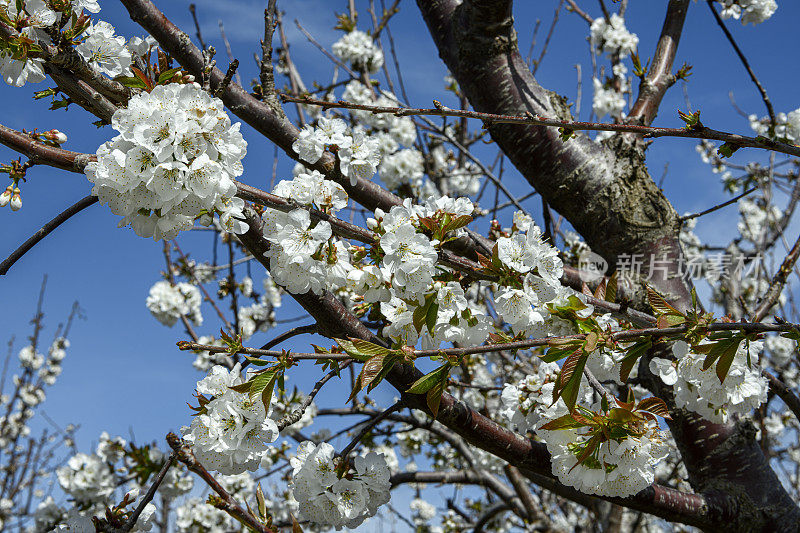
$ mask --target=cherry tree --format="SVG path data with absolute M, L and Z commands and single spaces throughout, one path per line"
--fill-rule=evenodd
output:
M 21 93 L 45 80 L 54 85 L 33 95 L 84 120 L 89 112 L 108 140 L 92 151 L 72 151 L 70 132 L 0 128 L 0 142 L 21 156 L 1 168 L 11 180 L 0 198 L 0 207 L 35 209 L 21 194 L 42 164 L 87 177 L 92 191 L 22 243 L 0 266 L 0 274 L 14 278 L 16 262 L 72 216 L 87 208 L 109 210 L 108 221 L 160 243 L 165 263 L 145 302 L 155 320 L 174 331 L 179 350 L 194 354 L 193 372 L 201 371 L 181 431 L 149 445 L 101 434 L 96 450 L 77 450 L 73 425 L 35 437 L 28 427 L 60 372 L 76 307 L 47 349 L 42 348 L 42 296 L 28 343 L 15 348 L 19 369 L 8 385 L 2 380 L 0 518 L 6 527 L 34 531 L 254 531 L 351 529 L 392 519 L 415 531 L 509 530 L 672 530 L 791 531 L 799 528 L 798 319 L 789 285 L 800 250 L 786 239 L 800 192 L 796 159 L 800 154 L 800 110 L 778 113 L 730 29 L 737 21 L 752 31 L 777 12 L 775 0 L 707 0 L 707 8 L 761 97 L 767 113 L 747 116 L 750 131 L 731 133 L 703 124 L 699 111 L 681 110 L 670 128 L 653 125 L 666 92 L 693 73 L 679 42 L 692 1 L 667 1 L 661 30 L 635 34 L 626 27 L 627 2 L 559 0 L 537 59 L 521 54 L 509 0 L 346 1 L 334 21 L 339 39 L 321 43 L 298 23 L 298 28 L 334 67 L 332 80 L 309 80 L 293 61 L 280 2 L 266 1 L 254 80 L 246 81 L 222 31 L 228 61 L 203 39 L 200 10 L 190 6 L 196 27 L 180 29 L 151 0 L 119 0 L 144 35 L 121 36 L 95 0 L 0 0 L 0 74 Z M 647 147 L 664 137 L 687 138 L 684 150 L 721 175 L 728 200 L 695 214 L 679 215 L 647 169 Z M 560 16 L 584 21 L 591 53 L 593 102 L 590 122 L 578 121 L 579 107 L 535 77 Z M 416 9 L 450 74 L 430 108 L 408 100 L 391 30 L 400 16 Z M 247 147 L 266 142 L 275 146 L 275 160 L 294 160 L 291 176 L 274 175 L 268 191 L 248 183 Z M 698 218 L 738 203 L 737 236 L 716 250 L 693 233 Z M 310 323 L 271 335 L 289 299 L 303 308 Z M 216 243 L 212 259 L 187 246 L 186 232 L 209 232 Z M 340 383 L 350 396 L 320 402 L 317 394 Z M 432 487 L 453 486 L 453 497 L 434 501 Z M 287 378 L 313 375 L 312 387 L 289 386 Z M 636 53 L 644 39 L 656 46 L 651 59 Z M 300 339 L 311 333 L 324 340 L 315 345 Z

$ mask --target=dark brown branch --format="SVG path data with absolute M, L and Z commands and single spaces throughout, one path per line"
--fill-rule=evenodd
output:
M 97 197 L 89 195 L 80 200 L 59 214 L 48 222 L 7 257 L 0 265 L 0 275 L 5 275 L 12 266 L 26 253 L 54 230 L 70 218 L 98 201 Z
M 127 532 L 131 530 L 136 523 L 139 517 L 147 504 L 153 500 L 156 491 L 163 481 L 168 471 L 172 466 L 176 460 L 177 456 L 177 452 L 173 451 L 167 459 L 140 503 L 123 526 L 118 530 L 122 532 Z
M 670 0 L 652 63 L 646 75 L 640 82 L 637 99 L 632 108 L 625 122 L 651 125 L 656 115 L 662 99 L 668 88 L 675 84 L 676 78 L 671 72 L 689 5 L 691 0 Z
M 770 386 L 770 390 L 783 400 L 786 405 L 793 413 L 797 420 L 800 420 L 800 399 L 789 387 L 776 377 L 770 373 L 762 370 L 762 375 L 768 379 Z
M 173 433 L 169 433 L 166 438 L 169 445 L 175 453 L 178 460 L 186 465 L 188 469 L 198 475 L 212 490 L 218 494 L 221 500 L 221 504 L 220 508 L 245 525 L 249 528 L 260 533 L 276 533 L 278 532 L 267 527 L 249 512 L 239 506 L 233 498 L 205 468 L 197 461 L 192 452 L 190 447 L 185 444 L 178 436 Z

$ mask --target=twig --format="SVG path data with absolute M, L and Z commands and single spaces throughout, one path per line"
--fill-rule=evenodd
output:
M 211 296 L 210 295 L 204 286 L 197 277 L 194 268 L 189 266 L 189 261 L 187 256 L 183 252 L 178 244 L 177 239 L 173 239 L 172 243 L 186 265 L 192 278 L 203 294 L 205 299 L 213 308 L 225 326 L 232 334 L 236 334 L 237 332 L 227 319 Z
M 579 7 L 575 1 L 576 0 L 566 0 L 569 5 L 567 10 L 575 13 L 585 20 L 587 23 L 592 24 L 594 21 L 594 19 Z
M 70 218 L 98 201 L 97 197 L 89 195 L 80 200 L 60 213 L 30 237 L 7 257 L 0 265 L 0 275 L 5 275 L 12 266 L 26 253 L 54 230 Z
M 318 330 L 316 323 L 307 325 L 295 327 L 279 335 L 262 346 L 260 350 L 268 350 L 288 339 L 303 334 L 314 333 Z
M 665 17 L 658 43 L 653 57 L 653 61 L 646 75 L 641 78 L 637 98 L 626 121 L 630 123 L 634 122 L 646 125 L 651 124 L 655 117 L 661 102 L 667 90 L 677 81 L 677 77 L 671 73 L 672 67 L 677 51 L 689 5 L 689 0 L 670 0 Z
M 206 49 L 205 43 L 203 39 L 198 19 L 196 13 L 196 5 L 192 3 L 189 6 L 189 10 L 192 16 L 194 23 L 196 31 L 196 35 L 199 43 L 202 50 Z
M 221 37 L 223 41 L 229 61 L 232 63 L 235 61 L 238 67 L 238 60 L 235 60 L 229 40 L 227 38 L 222 20 L 218 21 Z M 242 84 L 241 77 L 237 71 L 235 74 L 237 84 L 241 86 Z
M 324 109 L 339 108 L 369 111 L 376 114 L 392 114 L 396 116 L 411 116 L 420 115 L 466 117 L 481 120 L 488 125 L 504 123 L 555 127 L 578 131 L 609 131 L 641 134 L 645 138 L 673 137 L 717 140 L 732 144 L 739 148 L 748 147 L 759 148 L 800 157 L 800 147 L 762 137 L 755 138 L 716 130 L 703 126 L 690 128 L 666 128 L 632 124 L 617 124 L 559 120 L 546 118 L 532 114 L 513 116 L 454 109 L 438 104 L 436 108 L 408 108 L 375 106 L 342 101 L 332 102 L 306 97 L 297 97 L 281 93 L 282 100 L 286 102 L 295 102 L 319 106 Z
M 800 420 L 800 399 L 789 387 L 776 377 L 767 371 L 762 371 L 762 375 L 768 379 L 771 391 L 781 398 L 786 405 L 792 412 L 795 416 L 797 420 Z
M 506 464 L 503 468 L 511 484 L 522 503 L 528 515 L 528 521 L 532 522 L 541 515 L 537 505 L 530 491 L 527 483 L 518 469 L 512 465 Z
M 769 288 L 757 307 L 753 315 L 753 322 L 759 322 L 763 319 L 778 300 L 781 294 L 788 277 L 791 273 L 795 264 L 800 256 L 800 236 L 795 243 L 783 261 L 780 267 L 771 280 Z
M 547 35 L 543 44 L 543 47 L 539 55 L 538 59 L 533 62 L 533 66 L 532 73 L 535 76 L 540 65 L 545 56 L 548 46 L 554 32 L 555 27 L 558 21 L 560 11 L 565 0 L 560 0 L 558 6 L 556 7 L 553 19 Z
M 365 425 L 354 438 L 342 451 L 340 455 L 345 460 L 365 435 L 382 421 L 405 405 L 402 399 L 401 399 L 378 415 L 366 422 Z
M 157 490 L 165 477 L 170 467 L 173 465 L 177 458 L 177 451 L 173 451 L 164 464 L 142 500 L 126 522 L 118 531 L 127 532 L 132 529 L 147 504 L 154 498 L 156 490 Z
M 298 20 L 294 20 L 295 24 L 297 27 L 310 43 L 320 50 L 327 58 L 347 72 L 351 76 L 356 79 L 360 79 L 360 76 L 332 54 L 318 42 L 314 38 L 299 22 Z
M 547 346 L 556 341 L 579 340 L 585 339 L 586 333 L 561 336 L 550 336 L 503 343 L 489 344 L 467 347 L 421 350 L 410 352 L 416 358 L 430 357 L 439 355 L 460 356 L 475 354 L 490 353 L 507 350 L 518 350 L 536 347 Z M 800 325 L 784 322 L 776 324 L 745 322 L 714 322 L 704 327 L 707 332 L 724 331 L 742 331 L 752 333 L 781 332 L 790 331 L 800 328 Z M 688 325 L 674 326 L 676 327 L 630 329 L 612 333 L 608 336 L 615 341 L 624 342 L 645 337 L 659 338 L 680 335 L 689 330 Z M 290 358 L 297 360 L 346 360 L 352 357 L 348 355 L 332 353 L 328 354 L 312 353 L 289 353 Z M 180 340 L 177 344 L 180 350 L 200 350 L 215 353 L 230 352 L 229 348 Z M 284 351 L 262 350 L 243 347 L 235 352 L 270 357 L 283 357 L 287 355 Z
M 267 527 L 259 521 L 250 513 L 239 506 L 233 498 L 219 483 L 195 458 L 189 446 L 173 433 L 169 433 L 166 437 L 168 444 L 175 452 L 178 460 L 185 464 L 189 470 L 196 474 L 213 490 L 218 494 L 221 499 L 219 508 L 223 510 L 248 527 L 259 533 L 277 533 L 276 531 Z
M 740 199 L 749 194 L 753 192 L 759 188 L 758 186 L 755 186 L 741 194 L 727 201 L 712 207 L 708 209 L 698 213 L 693 214 L 680 217 L 680 221 L 682 222 L 703 216 L 710 213 L 725 207 L 731 204 L 736 202 Z
M 318 381 L 316 383 L 299 408 L 281 418 L 277 425 L 281 431 L 295 423 L 301 419 L 306 410 L 310 405 L 317 394 L 326 383 L 335 376 L 338 376 L 341 371 L 351 365 L 353 361 L 352 359 L 346 359 L 334 369 L 330 371 Z
M 261 45 L 262 54 L 260 64 L 260 78 L 262 98 L 265 98 L 271 106 L 277 105 L 277 93 L 275 89 L 274 76 L 274 68 L 272 62 L 272 41 L 277 22 L 276 6 L 277 0 L 269 0 L 268 6 L 264 12 L 264 35 Z
M 215 91 L 213 93 L 214 96 L 218 98 L 226 91 L 231 82 L 235 73 L 238 78 L 238 73 L 239 59 L 233 59 L 230 64 L 222 81 Z
M 756 76 L 745 56 L 737 44 L 718 13 L 715 8 L 712 0 L 707 0 L 707 4 L 717 23 L 720 27 L 736 53 L 761 96 L 767 110 L 772 125 L 776 125 L 776 118 L 774 109 L 765 89 Z

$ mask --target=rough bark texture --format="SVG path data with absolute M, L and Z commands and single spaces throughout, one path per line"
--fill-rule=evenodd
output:
M 613 265 L 621 254 L 642 254 L 670 260 L 668 272 L 656 271 L 648 282 L 669 298 L 675 306 L 686 309 L 690 304 L 690 284 L 678 275 L 681 251 L 678 239 L 678 215 L 647 173 L 643 150 L 621 137 L 601 145 L 579 135 L 564 143 L 554 128 L 498 124 L 488 126 L 492 137 L 532 186 L 582 234 L 590 246 Z M 518 115 L 528 112 L 548 117 L 569 117 L 564 100 L 541 87 L 531 74 L 517 48 L 510 0 L 417 0 L 440 54 L 472 105 L 479 112 Z M 687 467 L 693 488 L 707 496 L 728 494 L 721 519 L 731 531 L 792 531 L 800 528 L 800 511 L 783 488 L 755 440 L 753 426 L 747 421 L 717 426 L 684 411 L 673 409 L 671 428 Z M 671 401 L 669 389 L 651 376 L 650 387 L 656 394 Z M 649 374 L 645 364 L 641 375 Z

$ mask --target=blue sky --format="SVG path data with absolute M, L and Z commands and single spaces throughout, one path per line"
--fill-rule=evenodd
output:
M 117 218 L 104 207 L 94 206 L 75 217 L 27 254 L 0 282 L 0 337 L 17 336 L 16 351 L 22 346 L 43 274 L 49 276 L 45 307 L 46 339 L 68 312 L 73 301 L 78 299 L 87 319 L 75 323 L 63 375 L 49 393 L 44 409 L 57 423 L 79 423 L 78 445 L 85 450 L 102 430 L 128 437 L 131 428 L 139 441 L 162 440 L 165 433 L 189 422 L 188 401 L 199 374 L 190 367 L 192 357 L 176 350 L 175 342 L 184 338 L 178 327 L 169 329 L 156 322 L 143 305 L 163 263 L 161 244 L 139 238 L 128 229 L 116 229 Z M 688 61 L 694 68 L 687 89 L 693 108 L 701 110 L 703 122 L 714 128 L 749 134 L 748 121 L 734 112 L 727 94 L 732 91 L 738 105 L 748 113 L 765 114 L 763 103 L 702 2 L 691 4 L 677 63 Z M 800 7 L 784 0 L 774 18 L 755 28 L 727 22 L 768 91 L 777 111 L 790 111 L 800 106 L 796 95 L 797 63 L 787 59 L 800 40 L 796 27 Z M 22 188 L 24 205 L 20 213 L 0 208 L 0 257 L 4 257 L 54 215 L 90 192 L 90 184 L 82 176 L 39 166 L 30 171 Z M 412 106 L 428 107 L 434 98 L 455 105 L 442 80 L 446 72 L 413 1 L 404 0 L 392 28 Z M 701 210 L 726 199 L 717 176 L 698 160 L 691 139 L 661 139 L 649 149 L 649 168 L 657 178 L 669 162 L 664 189 L 679 212 Z M 116 133 L 108 127 L 96 129 L 89 114 L 76 106 L 67 111 L 47 111 L 47 101 L 33 101 L 31 92 L 51 85 L 44 83 L 19 89 L 1 86 L 2 124 L 18 129 L 59 129 L 69 134 L 68 149 L 90 153 Z M 245 81 L 257 75 L 252 55 L 259 50 L 264 2 L 253 0 L 200 0 L 196 3 L 206 41 L 218 48 L 217 60 L 224 70 L 228 62 L 218 33 L 218 20 L 223 20 Z M 536 76 L 541 84 L 575 100 L 577 62 L 583 66 L 581 118 L 587 120 L 592 101 L 586 23 L 574 14 L 562 12 L 548 53 Z M 306 42 L 293 23 L 295 17 L 327 48 L 337 37 L 334 12 L 343 10 L 346 2 L 319 0 L 281 0 L 293 57 L 307 84 L 329 81 L 333 68 L 320 52 Z M 630 2 L 627 27 L 639 35 L 642 59 L 652 55 L 663 15 L 663 2 Z M 273 146 L 246 126 L 242 129 L 250 145 L 242 181 L 267 188 L 272 166 Z M 542 19 L 538 40 L 542 43 L 557 1 L 518 1 L 515 15 L 521 50 L 527 51 L 536 19 Z M 701 219 L 697 233 L 719 245 L 735 231 L 735 206 Z M 685 108 L 683 91 L 678 84 L 665 97 L 656 125 L 681 126 L 675 110 Z M 105 1 L 100 15 L 126 36 L 141 35 L 117 2 Z M 187 33 L 195 34 L 185 0 L 155 2 Z M 211 243 L 207 233 L 180 236 L 181 246 L 199 258 L 209 258 Z M 295 369 L 292 383 L 312 383 L 319 373 L 309 365 Z M 210 335 L 220 330 L 212 311 L 204 307 L 206 323 L 198 332 Z M 528 191 L 525 184 L 513 171 L 506 174 L 510 188 L 521 196 Z M 320 338 L 307 337 L 285 345 L 301 351 Z M 281 328 L 255 336 L 249 344 L 259 345 L 280 332 Z M 741 150 L 733 159 L 743 163 L 762 154 Z M 282 156 L 278 176 L 289 176 L 292 163 Z M 359 1 L 361 28 L 369 28 L 365 2 Z M 387 386 L 380 387 L 377 398 L 388 402 L 395 392 Z M 301 313 L 286 297 L 283 318 Z M 321 396 L 322 403 L 339 403 L 335 388 Z M 598 17 L 597 2 L 581 1 L 585 10 Z M 0 146 L 0 161 L 7 162 L 17 156 Z M 539 199 L 530 202 L 532 212 L 539 213 Z M 260 268 L 253 268 L 255 279 L 261 280 Z

